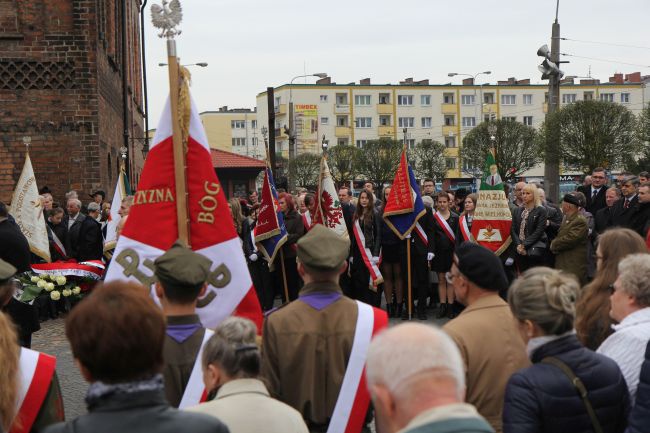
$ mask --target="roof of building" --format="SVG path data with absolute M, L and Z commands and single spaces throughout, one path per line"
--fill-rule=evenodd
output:
M 267 164 L 263 161 L 250 157 L 233 153 L 218 149 L 211 149 L 211 154 L 213 167 L 218 169 L 221 168 L 255 168 L 264 169 Z

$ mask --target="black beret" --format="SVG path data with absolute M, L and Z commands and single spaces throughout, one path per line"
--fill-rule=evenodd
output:
M 563 201 L 574 205 L 578 207 L 580 207 L 581 206 L 579 198 L 577 196 L 570 193 L 566 194 L 565 194 L 563 198 Z
M 458 259 L 457 265 L 460 273 L 464 275 L 467 279 L 479 287 L 483 289 L 494 291 L 502 291 L 507 289 L 509 284 L 501 261 L 491 250 L 477 244 L 469 242 L 464 242 L 456 249 L 455 253 Z

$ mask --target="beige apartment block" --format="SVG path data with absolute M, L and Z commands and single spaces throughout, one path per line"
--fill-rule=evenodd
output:
M 261 127 L 264 125 L 258 125 L 256 111 L 249 109 L 229 109 L 225 106 L 216 111 L 206 111 L 199 114 L 201 119 L 211 148 L 223 150 L 259 159 L 265 159 L 264 142 L 261 133 Z

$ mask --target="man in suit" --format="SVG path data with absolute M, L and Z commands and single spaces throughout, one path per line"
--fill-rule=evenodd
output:
M 526 355 L 526 349 L 517 329 L 508 304 L 497 293 L 508 288 L 508 282 L 500 260 L 493 252 L 482 246 L 469 242 L 465 242 L 456 249 L 451 271 L 447 275 L 453 285 L 456 298 L 467 308 L 454 319 L 446 323 L 443 329 L 455 342 L 460 350 L 466 373 L 466 402 L 475 406 L 478 411 L 492 426 L 496 432 L 502 432 L 502 416 L 505 387 L 511 375 L 516 371 L 531 364 Z
M 90 260 L 100 260 L 103 255 L 103 239 L 101 231 L 101 224 L 96 220 L 100 213 L 100 205 L 96 202 L 92 202 L 88 204 L 88 216 L 82 220 L 79 232 L 79 238 L 78 246 L 75 257 L 79 262 Z
M 608 227 L 610 217 L 612 209 L 614 205 L 621 197 L 621 193 L 619 189 L 615 187 L 609 187 L 606 192 L 606 207 L 601 209 L 594 215 L 595 229 L 598 234 L 602 234 Z
M 68 199 L 66 208 L 68 214 L 63 221 L 68 230 L 65 243 L 66 251 L 69 257 L 78 257 L 80 239 L 80 233 L 82 224 L 86 217 L 85 215 L 81 213 L 81 201 L 75 198 Z
M 607 179 L 605 169 L 601 167 L 598 167 L 593 170 L 591 177 L 591 185 L 583 185 L 577 188 L 577 190 L 583 193 L 586 198 L 585 210 L 593 215 L 595 215 L 597 211 L 606 207 L 606 195 L 607 185 L 606 187 Z
M 639 210 L 636 214 L 632 223 L 632 228 L 645 239 L 648 233 L 650 226 L 650 182 L 644 182 L 638 189 Z
M 409 240 L 411 244 L 411 274 L 413 301 L 417 300 L 417 316 L 419 320 L 427 320 L 426 307 L 426 303 L 429 292 L 429 264 L 434 257 L 434 225 L 433 214 L 431 208 L 425 207 L 426 213 L 418 222 L 426 237 L 427 244 L 415 228 L 411 233 Z M 408 265 L 406 257 L 402 257 L 402 269 L 406 270 Z M 408 308 L 405 308 L 402 313 L 402 319 L 408 319 Z
M 639 181 L 637 177 L 629 175 L 621 180 L 621 190 L 623 197 L 614 205 L 610 215 L 609 226 L 612 227 L 617 227 L 633 228 L 633 224 L 635 220 L 636 215 L 639 211 L 639 204 L 638 191 Z
M 344 220 L 347 228 L 349 239 L 353 239 L 353 216 L 356 209 L 353 203 L 351 203 L 352 194 L 350 190 L 347 186 L 343 186 L 339 189 L 338 194 L 339 200 L 341 204 Z M 340 276 L 339 283 L 345 295 L 350 297 L 352 288 L 352 282 L 348 272 L 343 272 Z M 347 255 L 350 257 L 351 253 Z

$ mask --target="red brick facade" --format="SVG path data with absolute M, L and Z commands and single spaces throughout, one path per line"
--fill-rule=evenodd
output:
M 66 190 L 75 189 L 85 203 L 91 190 L 102 189 L 112 196 L 117 177 L 120 157 L 119 150 L 124 141 L 122 61 L 127 61 L 129 160 L 131 167 L 131 185 L 136 185 L 143 163 L 142 153 L 144 130 L 139 18 L 140 0 L 125 0 L 127 21 L 127 59 L 122 56 L 122 20 L 123 0 L 0 0 L 0 200 L 9 202 L 23 165 L 25 150 L 22 137 L 31 137 L 30 153 L 39 188 L 47 185 L 53 192 L 56 201 L 62 203 Z

